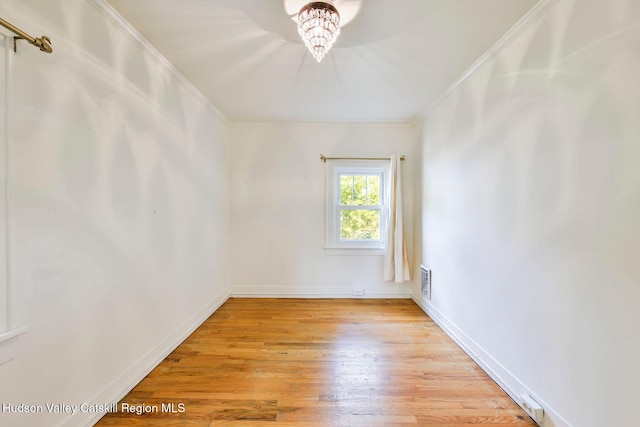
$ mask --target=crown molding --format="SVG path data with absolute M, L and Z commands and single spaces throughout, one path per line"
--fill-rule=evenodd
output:
M 324 127 L 328 126 L 339 127 L 341 126 L 356 127 L 360 126 L 365 127 L 386 127 L 393 128 L 412 129 L 416 126 L 410 121 L 377 121 L 373 120 L 369 121 L 357 120 L 337 120 L 333 121 L 329 120 L 322 120 L 314 121 L 310 120 L 304 121 L 264 121 L 266 120 L 252 121 L 231 121 L 231 127 L 234 128 L 269 126 L 280 127 Z
M 432 103 L 420 114 L 410 122 L 416 125 L 421 121 L 434 109 L 440 104 L 486 63 L 496 55 L 504 50 L 526 30 L 537 22 L 551 10 L 559 0 L 541 0 L 526 14 L 475 62 L 452 84 L 448 87 L 446 91 Z
M 149 54 L 166 70 L 172 74 L 201 102 L 213 111 L 215 115 L 223 121 L 226 125 L 230 125 L 231 121 L 198 89 L 169 61 L 158 51 L 121 15 L 110 5 L 104 0 L 85 0 L 100 12 L 103 16 L 132 41 L 138 46 Z

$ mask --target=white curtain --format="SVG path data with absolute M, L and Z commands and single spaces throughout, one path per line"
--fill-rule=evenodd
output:
M 410 273 L 403 228 L 402 187 L 401 176 L 401 161 L 398 156 L 392 155 L 390 162 L 389 185 L 389 214 L 387 224 L 387 242 L 384 259 L 384 280 L 399 283 L 410 280 Z

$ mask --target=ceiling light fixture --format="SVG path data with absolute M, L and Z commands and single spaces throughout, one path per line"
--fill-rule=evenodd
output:
M 320 62 L 332 46 L 340 32 L 340 16 L 337 9 L 333 5 L 323 2 L 311 2 L 302 7 L 298 15 L 298 31 L 305 44 L 315 59 Z

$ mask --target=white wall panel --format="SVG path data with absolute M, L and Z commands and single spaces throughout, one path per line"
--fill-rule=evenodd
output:
M 8 245 L 7 234 L 7 196 L 6 192 L 7 188 L 7 173 L 6 169 L 7 165 L 7 144 L 8 130 L 7 125 L 9 96 L 7 88 L 8 80 L 10 73 L 9 67 L 11 62 L 11 40 L 10 33 L 0 30 L 0 340 L 2 340 L 2 334 L 6 332 L 11 326 L 9 320 L 9 298 L 7 260 L 8 256 L 7 249 Z M 0 356 L 0 363 L 2 363 L 2 356 Z
M 636 264 L 640 247 L 640 83 L 640 6 L 637 1 L 621 0 L 606 2 L 560 0 L 547 14 L 504 47 L 428 114 L 422 126 L 422 262 L 433 270 L 432 301 L 419 300 L 448 326 L 516 394 L 527 390 L 543 402 L 549 412 L 546 426 L 571 424 L 577 426 L 636 425 L 635 402 L 640 395 L 640 371 L 638 367 L 640 310 L 640 274 Z
M 238 124 L 233 126 L 232 175 L 232 294 L 241 295 L 325 296 L 350 297 L 356 288 L 365 289 L 365 297 L 381 297 L 385 296 L 408 297 L 411 291 L 410 285 L 383 282 L 383 255 L 330 255 L 325 252 L 325 165 L 320 159 L 320 153 L 330 157 L 387 157 L 392 154 L 407 154 L 407 160 L 403 166 L 405 188 L 405 224 L 410 256 L 412 256 L 413 167 L 414 133 L 413 126 L 404 124 L 342 123 L 283 124 Z
M 175 71 L 91 2 L 80 0 L 1 1 L 0 16 L 31 33 L 51 36 L 54 52 L 48 55 L 21 41 L 15 56 L 10 144 L 12 151 L 15 214 L 12 264 L 29 331 L 16 339 L 15 357 L 0 367 L 0 402 L 38 404 L 61 402 L 69 404 L 108 403 L 130 386 L 228 296 L 230 282 L 229 263 L 229 205 L 228 124 Z M 83 425 L 92 414 L 67 415 L 46 413 L 27 415 L 0 413 L 0 424 L 16 426 L 51 425 Z

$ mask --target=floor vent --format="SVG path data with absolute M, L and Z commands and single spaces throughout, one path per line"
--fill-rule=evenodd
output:
M 421 278 L 421 290 L 423 295 L 429 300 L 431 299 L 431 270 L 428 269 L 423 265 L 420 266 Z

